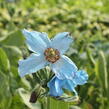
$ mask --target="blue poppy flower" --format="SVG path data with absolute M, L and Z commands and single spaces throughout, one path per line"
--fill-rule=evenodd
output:
M 52 96 L 62 96 L 63 92 L 64 94 L 63 89 L 68 89 L 66 90 L 73 91 L 77 97 L 77 95 L 78 95 L 75 89 L 76 86 L 78 85 L 82 85 L 86 83 L 87 83 L 88 78 L 88 74 L 83 70 L 79 70 L 79 71 L 75 73 L 75 75 L 72 80 L 70 79 L 64 79 L 62 80 L 58 78 L 55 76 L 52 78 L 48 84 L 49 90 L 49 94 Z
M 36 72 L 41 69 L 48 65 L 50 66 L 52 70 L 59 79 L 63 79 L 67 78 L 68 79 L 72 79 L 74 76 L 74 72 L 78 72 L 76 71 L 78 70 L 76 66 L 67 56 L 63 55 L 68 49 L 73 40 L 69 33 L 70 32 L 65 32 L 59 33 L 52 39 L 50 40 L 47 35 L 47 34 L 43 32 L 31 31 L 31 32 L 25 29 L 22 31 L 26 39 L 26 43 L 30 51 L 34 52 L 28 58 L 24 60 L 20 60 L 19 62 L 19 66 L 18 71 L 20 72 L 20 76 L 22 77 L 28 74 L 30 74 Z

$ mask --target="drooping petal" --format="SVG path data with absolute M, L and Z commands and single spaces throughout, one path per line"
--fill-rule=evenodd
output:
M 75 62 L 73 62 L 67 57 L 63 55 L 59 60 L 51 65 L 52 70 L 59 79 L 73 79 L 73 78 L 75 74 L 75 71 L 76 73 L 78 69 L 77 68 L 75 64 L 73 63 Z
M 50 40 L 47 35 L 47 34 L 43 32 L 31 31 L 31 32 L 25 29 L 22 31 L 26 39 L 26 43 L 28 47 L 31 51 L 36 52 L 40 54 L 43 52 L 44 52 L 44 50 L 50 46 Z
M 31 56 L 24 60 L 20 60 L 19 63 L 19 68 L 18 69 L 20 73 L 21 78 L 22 77 L 28 74 L 36 72 L 41 69 L 45 67 L 47 64 L 47 63 L 43 55 L 36 54 L 32 54 Z
M 76 72 L 74 78 L 71 80 L 66 80 L 66 83 L 63 88 L 68 89 L 66 90 L 73 91 L 74 92 L 76 96 L 78 95 L 75 89 L 76 86 L 78 85 L 82 85 L 86 83 L 87 83 L 88 78 L 88 74 L 83 70 L 78 70 L 80 71 Z
M 72 91 L 73 91 L 76 86 L 76 84 L 71 80 L 66 80 L 66 85 L 65 83 L 64 88 L 69 90 Z
M 63 88 L 68 89 L 66 90 L 73 91 L 77 97 L 77 95 L 78 95 L 75 89 L 75 87 L 78 85 L 74 83 L 73 80 L 66 80 L 65 85 L 64 83 Z
M 64 93 L 63 92 L 62 88 L 63 80 L 59 80 L 58 78 L 54 77 L 48 82 L 47 86 L 48 84 L 49 90 L 49 94 L 52 96 L 60 96 Z
M 55 79 L 56 77 L 55 82 L 56 91 L 59 93 L 61 92 L 62 95 L 62 88 L 66 81 L 64 80 L 58 79 L 56 76 Z
M 53 48 L 58 49 L 59 50 L 61 54 L 65 53 L 68 49 L 73 40 L 69 33 L 70 32 L 63 32 L 58 34 L 52 39 L 52 40 L 51 44 Z
M 76 96 L 78 95 L 75 89 L 76 85 L 77 86 L 75 83 L 74 84 L 72 80 L 66 79 L 62 79 L 64 80 L 58 79 L 55 75 L 50 81 L 48 84 L 49 90 L 49 94 L 52 96 L 62 96 L 63 92 L 63 89 L 68 89 L 66 90 L 74 92 Z
M 83 70 L 78 70 L 80 71 L 77 71 L 73 79 L 72 80 L 70 79 L 60 79 L 55 76 L 52 78 L 48 84 L 49 90 L 49 94 L 52 96 L 62 96 L 63 92 L 64 94 L 63 89 L 66 89 L 67 90 L 75 93 L 75 96 L 78 96 L 78 94 L 76 90 L 74 89 L 78 86 L 76 85 L 82 85 L 86 83 L 88 78 L 88 74 Z
M 83 70 L 78 70 L 80 71 L 76 72 L 74 78 L 71 80 L 66 80 L 66 85 L 65 83 L 64 88 L 74 92 L 75 94 L 76 96 L 77 94 L 77 93 L 75 89 L 74 88 L 78 85 L 82 85 L 86 83 L 87 83 L 88 78 L 88 74 Z
M 79 70 L 76 74 L 73 80 L 77 85 L 82 85 L 86 83 L 87 83 L 88 78 L 88 74 L 83 70 Z

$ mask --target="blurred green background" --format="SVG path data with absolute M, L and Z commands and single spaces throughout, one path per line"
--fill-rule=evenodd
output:
M 56 33 L 60 32 L 67 31 L 71 32 L 73 37 L 74 37 L 74 41 L 71 46 L 70 50 L 65 54 L 69 57 L 76 63 L 79 69 L 84 69 L 88 72 L 89 76 L 88 83 L 82 86 L 78 86 L 76 90 L 78 91 L 80 98 L 80 102 L 73 105 L 70 109 L 109 109 L 109 0 L 0 0 L 0 109 L 45 109 L 43 101 L 39 100 L 34 104 L 29 103 L 30 93 L 33 87 L 34 81 L 32 75 L 27 76 L 23 78 L 19 78 L 18 67 L 18 60 L 22 58 L 26 58 L 30 53 L 27 48 L 24 42 L 24 38 L 21 32 L 22 29 L 24 28 L 32 30 L 35 30 L 48 33 L 50 37 L 53 37 Z M 57 108 L 52 108 L 55 109 Z

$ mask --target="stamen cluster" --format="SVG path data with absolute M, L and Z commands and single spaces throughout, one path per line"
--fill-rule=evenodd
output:
M 53 48 L 47 48 L 44 53 L 46 60 L 52 63 L 55 63 L 58 59 L 59 61 L 60 55 L 60 54 L 58 50 Z

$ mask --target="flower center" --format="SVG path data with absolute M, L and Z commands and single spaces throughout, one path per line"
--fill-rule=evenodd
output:
M 60 55 L 60 54 L 58 50 L 53 48 L 47 48 L 44 53 L 46 60 L 50 62 L 55 63 L 58 59 L 59 61 Z

